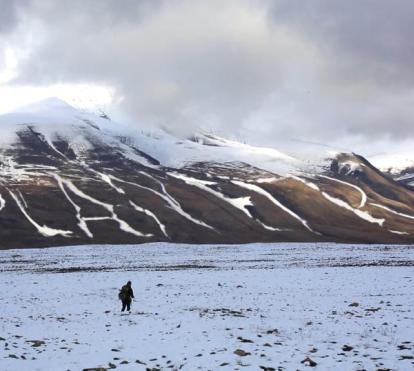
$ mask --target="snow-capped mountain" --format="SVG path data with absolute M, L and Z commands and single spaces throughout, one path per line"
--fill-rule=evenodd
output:
M 318 241 L 406 243 L 413 241 L 414 225 L 414 193 L 377 169 L 361 156 L 322 146 L 300 143 L 288 149 L 255 147 L 206 133 L 198 133 L 184 141 L 162 131 L 143 132 L 111 121 L 104 117 L 80 111 L 57 99 L 50 99 L 0 117 L 0 244 L 1 248 L 100 243 L 131 243 L 157 241 L 204 243 L 233 243 L 277 241 Z
M 409 153 L 404 152 L 396 154 L 382 154 L 373 156 L 369 159 L 376 167 L 393 178 L 396 181 L 414 190 L 414 157 Z

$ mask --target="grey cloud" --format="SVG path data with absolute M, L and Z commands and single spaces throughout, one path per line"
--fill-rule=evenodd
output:
M 320 48 L 328 51 L 335 60 L 336 73 L 340 72 L 349 78 L 357 78 L 406 83 L 412 83 L 414 79 L 414 73 L 411 67 L 414 61 L 414 45 L 411 41 L 414 30 L 414 2 L 403 0 L 390 1 L 386 0 L 356 0 L 340 1 L 318 0 L 307 2 L 295 0 L 272 2 L 270 14 L 273 21 L 277 23 L 284 23 L 299 30 L 308 36 L 309 40 L 318 44 Z
M 20 8 L 25 7 L 29 4 L 29 0 L 0 0 L 0 35 L 5 34 L 11 33 L 17 25 L 19 21 L 19 12 Z
M 21 22 L 21 14 L 30 4 L 31 0 L 0 0 L 0 75 L 2 71 L 6 64 L 6 57 L 5 53 L 6 47 L 11 46 L 8 44 L 14 44 L 9 39 L 13 33 L 18 27 Z
M 250 111 L 260 104 L 263 97 L 269 94 L 280 82 L 283 66 L 278 62 L 280 51 L 273 47 L 278 41 L 271 38 L 259 10 L 251 7 L 245 2 L 230 1 L 223 7 L 219 1 L 206 2 L 198 1 L 178 1 L 146 9 L 145 17 L 138 16 L 143 2 L 132 2 L 133 6 L 120 11 L 118 3 L 107 2 L 96 11 L 91 2 L 80 12 L 81 3 L 75 1 L 63 9 L 57 8 L 55 2 L 43 2 L 43 7 L 36 7 L 32 10 L 38 17 L 51 20 L 46 27 L 50 28 L 45 45 L 33 52 L 23 69 L 20 81 L 47 83 L 54 81 L 99 81 L 115 86 L 124 97 L 124 106 L 138 118 L 176 129 L 187 126 L 196 127 L 202 124 L 207 125 L 236 127 Z M 111 12 L 114 7 L 118 9 L 118 13 Z
M 122 101 L 123 106 L 137 122 L 158 125 L 183 134 L 198 127 L 210 128 L 235 135 L 245 135 L 268 144 L 289 136 L 326 141 L 339 141 L 355 137 L 401 138 L 414 135 L 412 106 L 414 98 L 411 87 L 413 82 L 414 45 L 411 41 L 414 29 L 414 4 L 408 1 L 362 0 L 337 1 L 317 0 L 310 2 L 291 0 L 267 1 L 263 0 L 191 1 L 80 0 L 62 1 L 42 0 L 25 7 L 27 19 L 36 19 L 43 26 L 32 31 L 44 35 L 44 42 L 32 50 L 30 56 L 21 66 L 21 73 L 16 83 L 47 84 L 55 82 L 86 82 L 107 84 L 115 88 Z

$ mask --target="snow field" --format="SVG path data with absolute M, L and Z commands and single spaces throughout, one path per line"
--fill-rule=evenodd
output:
M 0 297 L 1 314 L 0 341 L 0 369 L 7 371 L 22 370 L 77 370 L 96 367 L 116 367 L 121 370 L 169 369 L 198 370 L 260 370 L 259 366 L 285 370 L 307 370 L 309 362 L 301 363 L 308 357 L 317 364 L 316 370 L 371 370 L 375 369 L 409 370 L 413 369 L 413 332 L 413 248 L 409 246 L 379 246 L 320 244 L 258 244 L 234 246 L 198 246 L 154 243 L 134 246 L 85 246 L 43 249 L 0 251 L 1 292 L 6 293 Z M 121 314 L 117 291 L 128 280 L 132 280 L 135 296 L 131 314 Z

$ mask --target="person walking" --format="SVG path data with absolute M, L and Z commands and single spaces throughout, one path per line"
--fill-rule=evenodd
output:
M 122 286 L 118 296 L 122 303 L 122 307 L 121 311 L 124 313 L 125 309 L 129 312 L 130 312 L 131 302 L 132 302 L 132 298 L 134 298 L 133 290 L 131 285 L 132 285 L 131 281 L 128 281 L 126 285 Z

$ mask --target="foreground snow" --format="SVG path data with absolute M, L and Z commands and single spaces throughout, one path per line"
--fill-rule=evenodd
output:
M 1 293 L 0 370 L 77 370 L 96 367 L 115 367 L 122 370 L 157 369 L 209 370 L 264 369 L 301 370 L 309 368 L 310 361 L 302 363 L 308 356 L 322 370 L 374 370 L 379 369 L 412 370 L 414 333 L 413 306 L 414 248 L 410 246 L 352 246 L 321 244 L 263 244 L 232 246 L 190 246 L 170 244 L 149 244 L 134 246 L 85 246 L 43 249 L 0 251 Z M 128 279 L 132 281 L 136 297 L 131 314 L 121 315 L 117 291 Z

